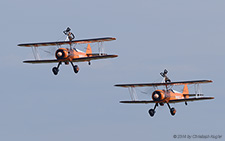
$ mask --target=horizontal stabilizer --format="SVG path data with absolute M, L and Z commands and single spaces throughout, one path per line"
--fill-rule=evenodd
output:
M 182 94 L 185 96 L 204 96 L 204 94 Z
M 99 53 L 92 53 L 90 54 L 85 54 L 88 56 L 99 56 Z M 100 55 L 106 55 L 108 54 L 103 54 L 103 53 Z
M 214 97 L 201 97 L 197 98 L 193 98 L 181 99 L 174 100 L 170 100 L 169 103 L 173 103 L 184 102 L 193 101 L 206 100 L 214 99 Z
M 110 58 L 114 58 L 119 56 L 117 55 L 103 55 L 99 56 L 98 54 L 98 56 L 84 57 L 77 58 L 72 60 L 72 62 L 82 62 L 94 60 L 105 59 Z

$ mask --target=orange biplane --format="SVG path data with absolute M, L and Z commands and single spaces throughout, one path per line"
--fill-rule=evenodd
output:
M 186 106 L 188 101 L 194 101 L 205 100 L 214 99 L 214 97 L 203 97 L 203 93 L 200 93 L 200 89 L 199 84 L 206 83 L 210 83 L 213 81 L 211 80 L 203 80 L 187 81 L 171 82 L 171 81 L 167 76 L 168 71 L 165 68 L 164 72 L 159 73 L 161 74 L 161 75 L 164 79 L 162 83 L 152 83 L 132 84 L 117 84 L 114 86 L 128 88 L 132 100 L 130 101 L 120 101 L 120 103 L 130 103 L 135 104 L 140 103 L 141 104 L 155 103 L 155 104 L 154 108 L 149 110 L 149 113 L 151 117 L 153 117 L 156 111 L 155 110 L 158 105 L 162 106 L 166 103 L 168 106 L 170 110 L 171 115 L 174 116 L 176 112 L 176 109 L 172 107 L 172 109 L 169 104 L 169 103 L 173 103 L 184 102 Z M 152 100 L 137 100 L 137 96 L 136 94 L 135 87 L 152 87 L 156 90 L 152 93 Z M 173 85 L 184 85 L 183 92 L 179 92 L 172 89 Z M 192 84 L 196 85 L 195 86 L 195 93 L 190 95 L 189 90 L 187 85 L 191 85 Z M 161 89 L 163 90 L 156 88 L 159 86 L 165 86 L 165 89 Z
M 99 38 L 88 39 L 78 40 L 73 40 L 75 37 L 70 28 L 69 27 L 63 32 L 67 37 L 68 38 L 64 41 L 48 42 L 36 43 L 32 43 L 18 44 L 18 46 L 27 47 L 32 47 L 33 55 L 34 53 L 35 60 L 31 60 L 23 61 L 25 63 L 39 64 L 40 63 L 58 63 L 57 67 L 54 67 L 52 70 L 55 75 L 57 75 L 59 71 L 59 68 L 63 61 L 66 65 L 68 65 L 70 62 L 73 67 L 74 72 L 78 74 L 79 69 L 78 65 L 74 65 L 73 62 L 88 62 L 89 66 L 91 64 L 90 61 L 93 60 L 103 59 L 110 58 L 114 58 L 118 56 L 119 55 L 109 55 L 103 52 L 103 42 L 116 40 L 116 38 L 109 37 Z M 57 46 L 58 48 L 55 53 L 55 55 L 56 59 L 42 60 L 41 61 L 37 50 L 37 48 L 41 46 Z M 91 48 L 90 43 L 98 43 L 99 47 L 99 53 L 92 53 L 92 49 Z M 87 44 L 87 47 L 86 52 L 82 52 L 74 47 L 78 44 Z M 69 45 L 69 48 L 64 48 L 60 46 L 63 45 Z

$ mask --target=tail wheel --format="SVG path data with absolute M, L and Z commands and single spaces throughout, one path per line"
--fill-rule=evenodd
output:
M 154 109 L 150 109 L 149 112 L 149 114 L 152 118 L 154 116 L 155 112 L 155 110 Z
M 175 108 L 171 108 L 170 111 L 171 115 L 174 116 L 176 112 L 176 109 Z
M 53 74 L 56 75 L 58 74 L 59 70 L 57 67 L 53 67 L 55 68 L 52 68 Z

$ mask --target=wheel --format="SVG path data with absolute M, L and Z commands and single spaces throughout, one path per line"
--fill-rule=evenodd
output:
M 170 111 L 171 115 L 174 116 L 176 112 L 176 109 L 175 108 L 171 108 Z
M 88 65 L 91 65 L 91 62 L 89 60 Z
M 164 103 L 160 103 L 160 106 L 164 106 Z
M 74 72 L 77 73 L 78 73 L 79 69 L 79 68 L 76 64 L 74 67 Z
M 154 109 L 150 109 L 149 112 L 150 116 L 153 117 L 155 113 Z
M 56 67 L 55 67 L 53 68 L 52 69 L 52 70 L 55 76 L 56 75 L 57 75 L 59 71 L 60 70 Z

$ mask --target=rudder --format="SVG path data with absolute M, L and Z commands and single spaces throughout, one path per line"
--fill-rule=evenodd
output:
M 189 90 L 187 84 L 185 84 L 183 90 L 183 94 L 189 94 Z M 186 98 L 189 98 L 189 95 L 186 95 Z
M 92 50 L 90 45 L 89 43 L 86 50 L 86 54 L 92 54 Z

